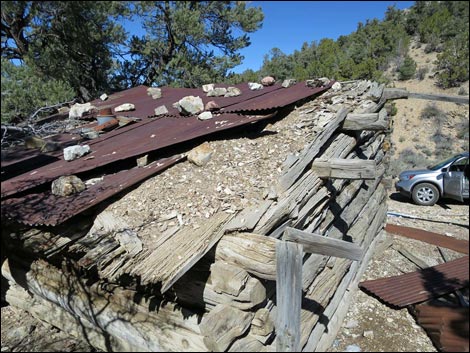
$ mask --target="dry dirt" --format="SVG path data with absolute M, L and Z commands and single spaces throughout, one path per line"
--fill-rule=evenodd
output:
M 437 351 L 429 338 L 406 309 L 398 310 L 392 309 L 377 300 L 358 290 L 338 335 L 330 351 L 394 351 L 398 352 L 415 351 Z M 182 223 L 198 227 L 198 223 L 190 221 L 196 219 L 201 221 L 211 215 L 197 214 L 198 206 L 213 206 L 214 210 L 224 208 L 228 211 L 247 204 L 238 205 L 235 200 L 243 199 L 247 203 L 269 190 L 269 183 L 263 183 L 256 174 L 251 175 L 227 175 L 227 183 L 223 185 L 214 184 L 210 200 L 200 200 L 201 205 L 196 204 L 187 197 L 183 200 L 169 197 L 167 202 L 175 207 L 155 209 L 151 219 L 139 218 L 139 210 L 147 207 L 146 198 L 130 200 L 139 195 L 139 191 L 120 200 L 136 207 L 126 207 L 129 213 L 122 215 L 130 222 L 151 223 L 161 231 L 166 227 L 176 227 Z M 30 314 L 10 306 L 4 306 L 1 310 L 1 351 L 52 351 L 83 352 L 94 351 L 92 347 L 67 335 L 50 325 L 33 318 Z M 445 200 L 431 207 L 420 207 L 397 195 L 391 186 L 389 192 L 389 211 L 415 216 L 422 219 L 390 217 L 387 222 L 429 230 L 461 239 L 469 239 L 469 205 Z M 387 235 L 393 238 L 388 248 L 374 256 L 362 279 L 366 280 L 395 275 L 416 270 L 415 266 L 397 251 L 400 247 L 404 247 L 432 266 L 443 262 L 442 255 L 435 246 L 397 236 Z M 399 112 L 394 118 L 394 129 L 392 135 L 393 152 L 392 159 L 407 147 L 416 150 L 417 144 L 429 144 L 434 127 L 420 120 L 421 111 L 430 103 L 424 100 L 409 99 L 395 101 Z M 237 164 L 238 155 L 253 154 L 252 170 L 258 170 L 275 156 L 301 149 L 302 131 L 294 128 L 291 132 L 291 146 L 272 146 L 267 156 L 256 155 L 257 142 L 246 137 L 232 152 L 229 163 Z M 423 53 L 422 48 L 413 48 L 410 53 L 420 67 L 429 66 L 429 72 L 424 80 L 395 81 L 395 87 L 405 88 L 413 92 L 457 95 L 458 88 L 444 91 L 437 88 L 432 77 L 434 56 Z M 449 119 L 443 129 L 445 133 L 456 136 L 455 125 L 464 117 L 468 118 L 468 106 L 461 106 L 451 103 L 435 102 L 436 107 L 448 113 Z M 227 173 L 223 170 L 200 170 L 192 169 L 190 181 L 173 178 L 176 187 L 194 185 L 192 192 L 197 197 L 197 180 L 210 177 L 215 173 Z M 253 195 L 239 195 L 244 190 L 241 180 L 260 187 Z M 170 169 L 170 173 L 180 176 L 188 172 L 186 163 L 181 163 Z M 212 144 L 217 159 L 223 154 L 217 152 L 226 148 L 222 139 Z M 160 217 L 176 212 L 179 216 L 166 222 L 157 222 Z M 291 122 L 281 122 L 273 127 L 268 127 L 267 131 L 274 129 L 281 133 L 283 125 Z M 275 143 L 274 137 L 270 138 L 268 133 L 262 143 Z M 460 255 L 451 251 L 445 251 L 444 255 L 453 258 Z M 143 196 L 149 182 L 142 185 L 139 189 Z M 276 170 L 282 167 L 279 161 L 271 168 Z M 116 213 L 119 202 L 109 207 Z M 469 92 L 468 81 L 463 87 Z M 183 205 L 183 209 L 177 209 L 175 205 Z

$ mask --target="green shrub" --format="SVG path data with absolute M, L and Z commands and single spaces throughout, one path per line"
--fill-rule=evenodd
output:
M 413 78 L 415 74 L 416 70 L 416 63 L 412 58 L 407 55 L 403 63 L 398 70 L 399 74 L 399 80 L 407 80 Z
M 1 74 L 1 123 L 9 123 L 13 118 L 23 119 L 30 116 L 37 110 L 42 107 L 49 106 L 64 102 L 71 101 L 74 97 L 73 90 L 64 82 L 42 78 L 37 76 L 27 65 L 17 66 L 2 57 Z

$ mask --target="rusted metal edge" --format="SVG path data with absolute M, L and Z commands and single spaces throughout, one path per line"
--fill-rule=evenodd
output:
M 434 245 L 442 247 L 456 251 L 465 254 L 469 255 L 469 242 L 465 240 L 456 239 L 451 237 L 436 233 L 420 229 L 391 224 L 387 223 L 385 227 L 386 231 L 392 234 L 403 236 L 409 238 L 418 240 Z
M 467 256 L 442 264 L 417 271 L 397 276 L 366 281 L 359 283 L 359 287 L 366 292 L 395 307 L 404 307 L 408 305 L 419 303 L 454 291 L 460 289 L 469 285 L 469 257 Z
M 136 167 L 132 169 L 121 171 L 115 174 L 104 176 L 102 181 L 88 188 L 82 192 L 65 197 L 55 196 L 50 191 L 30 194 L 20 198 L 12 198 L 3 200 L 1 204 L 2 210 L 2 217 L 21 223 L 33 226 L 39 225 L 54 226 L 61 223 L 78 214 L 94 206 L 112 196 L 157 173 L 184 159 L 185 155 L 174 155 L 176 156 L 158 160 L 144 167 Z

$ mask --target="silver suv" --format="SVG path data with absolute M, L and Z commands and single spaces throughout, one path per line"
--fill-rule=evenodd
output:
M 396 190 L 407 197 L 411 197 L 416 204 L 428 206 L 434 205 L 440 197 L 445 197 L 455 199 L 463 202 L 464 198 L 469 198 L 469 152 L 464 152 L 446 160 L 434 166 L 429 167 L 425 170 L 410 170 L 402 172 L 399 176 L 399 181 L 395 184 Z

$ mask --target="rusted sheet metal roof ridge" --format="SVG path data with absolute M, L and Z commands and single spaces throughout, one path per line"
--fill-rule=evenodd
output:
M 224 110 L 228 112 L 241 112 L 265 110 L 270 109 L 274 109 L 287 106 L 296 102 L 313 96 L 328 90 L 334 82 L 332 81 L 328 86 L 313 88 L 307 87 L 305 81 L 288 88 L 282 88 L 271 93 L 272 94 L 262 95 L 230 106 Z
M 390 233 L 418 240 L 434 245 L 442 247 L 456 251 L 465 254 L 469 254 L 469 242 L 466 240 L 456 239 L 448 236 L 415 228 L 391 224 L 387 223 L 385 227 L 385 230 Z
M 28 225 L 41 225 L 54 226 L 65 221 L 73 216 L 86 210 L 129 187 L 163 170 L 185 158 L 182 154 L 158 160 L 145 167 L 136 167 L 132 169 L 121 171 L 115 174 L 104 176 L 103 180 L 97 184 L 90 187 L 80 193 L 64 197 L 55 196 L 50 191 L 34 194 L 30 194 L 24 197 L 7 199 L 2 201 L 2 216 Z
M 451 292 L 468 285 L 469 277 L 469 257 L 465 256 L 456 260 L 414 272 L 402 275 L 361 282 L 359 287 L 369 293 L 394 306 L 401 307 L 417 303 Z
M 62 159 L 46 166 L 2 182 L 1 197 L 9 196 L 14 194 L 51 181 L 60 176 L 80 173 L 114 162 L 143 154 L 212 133 L 272 117 L 270 115 L 266 116 L 252 117 L 233 114 L 222 114 L 212 119 L 201 121 L 195 117 L 183 118 L 163 118 L 155 120 L 151 123 L 143 125 L 126 134 L 118 135 L 97 143 L 93 145 L 91 153 L 78 159 L 69 162 Z
M 441 306 L 435 306 L 423 304 L 416 306 L 414 311 L 417 321 L 425 330 L 431 338 L 435 345 L 438 349 L 447 352 L 468 352 L 469 348 L 469 307 L 464 308 Z

